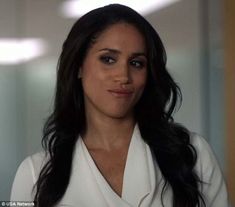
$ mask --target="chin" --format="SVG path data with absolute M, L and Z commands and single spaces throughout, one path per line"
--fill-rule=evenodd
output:
M 128 118 L 134 116 L 132 115 L 134 114 L 129 111 L 114 111 L 116 112 L 113 111 L 109 113 L 107 113 L 105 114 L 111 118 L 118 119 L 123 119 Z

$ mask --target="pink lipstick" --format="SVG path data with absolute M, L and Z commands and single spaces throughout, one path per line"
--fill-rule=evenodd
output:
M 118 89 L 110 89 L 112 90 L 108 90 L 112 95 L 118 98 L 126 98 L 130 97 L 133 93 L 134 92 L 130 90 Z

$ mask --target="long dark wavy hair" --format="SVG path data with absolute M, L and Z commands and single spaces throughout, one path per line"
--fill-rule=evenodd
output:
M 194 148 L 190 143 L 189 132 L 183 127 L 173 122 L 172 116 L 178 101 L 181 96 L 180 90 L 166 69 L 166 55 L 164 47 L 159 36 L 152 26 L 140 15 L 130 8 L 122 5 L 112 4 L 92 11 L 83 16 L 75 23 L 63 45 L 62 52 L 59 59 L 57 77 L 56 93 L 53 112 L 49 117 L 45 124 L 43 132 L 42 146 L 49 157 L 47 162 L 42 169 L 37 182 L 35 186 L 36 188 L 35 200 L 38 207 L 51 207 L 56 205 L 64 195 L 70 179 L 73 154 L 78 135 L 83 133 L 86 128 L 83 93 L 81 82 L 78 78 L 79 69 L 83 62 L 87 52 L 92 45 L 94 39 L 98 37 L 105 29 L 115 24 L 123 22 L 133 25 L 144 37 L 147 50 L 147 63 L 148 73 L 146 86 L 142 96 L 135 107 L 135 119 L 138 124 L 142 136 L 144 140 L 150 147 L 156 159 L 165 180 L 165 184 L 161 195 L 163 203 L 164 190 L 170 186 L 173 192 L 173 207 L 195 207 L 205 205 L 199 189 L 200 180 L 194 171 L 194 167 L 197 159 L 197 155 Z

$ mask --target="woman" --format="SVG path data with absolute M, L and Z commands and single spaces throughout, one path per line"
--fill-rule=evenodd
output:
M 38 207 L 69 206 L 128 207 L 132 206 L 151 207 L 157 206 L 174 207 L 189 207 L 203 206 L 224 207 L 228 206 L 226 189 L 223 178 L 216 161 L 207 143 L 197 135 L 188 132 L 185 128 L 174 123 L 172 113 L 175 108 L 180 90 L 166 69 L 166 57 L 163 45 L 157 33 L 145 19 L 130 8 L 115 4 L 96 9 L 81 17 L 74 25 L 64 43 L 58 66 L 57 83 L 54 111 L 45 124 L 44 135 L 42 142 L 45 152 L 36 154 L 27 158 L 18 169 L 12 188 L 11 200 L 35 200 Z

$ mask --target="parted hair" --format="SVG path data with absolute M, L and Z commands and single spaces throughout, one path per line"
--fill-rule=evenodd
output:
M 163 206 L 164 193 L 167 188 L 171 188 L 173 193 L 173 207 L 199 207 L 205 204 L 199 189 L 200 180 L 194 170 L 197 157 L 196 151 L 190 143 L 190 136 L 188 130 L 182 126 L 174 122 L 172 115 L 179 101 L 181 101 L 181 93 L 179 88 L 169 73 L 166 68 L 166 53 L 162 41 L 157 33 L 147 20 L 131 8 L 117 4 L 112 4 L 91 11 L 83 16 L 74 24 L 63 45 L 57 68 L 57 78 L 55 99 L 53 112 L 48 118 L 44 126 L 43 132 L 42 145 L 49 158 L 47 162 L 43 167 L 41 171 L 37 182 L 34 186 L 36 190 L 35 199 L 37 207 L 53 207 L 61 200 L 67 188 L 70 179 L 73 155 L 76 142 L 78 138 L 86 129 L 86 123 L 83 92 L 81 82 L 77 77 L 80 68 L 89 49 L 92 45 L 95 39 L 106 29 L 115 24 L 124 22 L 133 25 L 142 35 L 145 41 L 147 53 L 147 82 L 142 96 L 135 106 L 134 112 L 135 119 L 138 124 L 142 138 L 149 146 L 158 164 L 164 178 L 164 187 L 161 193 L 161 198 Z

